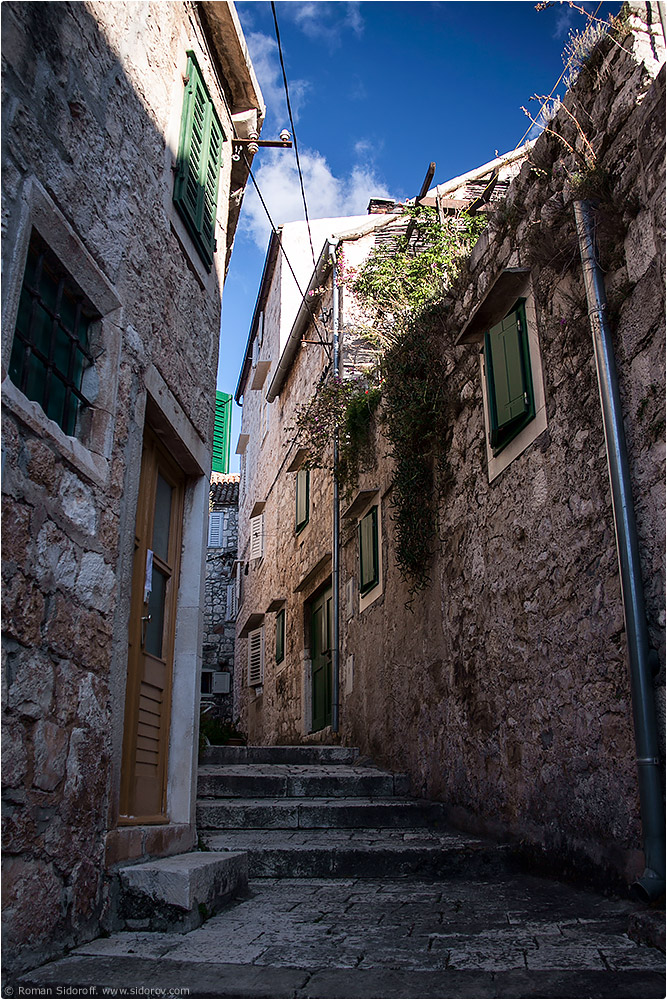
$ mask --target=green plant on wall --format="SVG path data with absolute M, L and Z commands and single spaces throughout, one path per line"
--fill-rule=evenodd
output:
M 339 482 L 345 487 L 351 487 L 358 477 L 359 465 L 370 445 L 370 429 L 371 419 L 381 400 L 382 393 L 379 372 L 375 366 L 348 380 L 326 372 L 313 399 L 299 410 L 296 422 L 300 444 L 309 453 L 305 467 L 323 467 L 332 457 L 331 443 L 337 429 L 339 437 L 339 458 L 337 472 Z
M 437 509 L 436 470 L 441 462 L 441 451 L 447 439 L 451 408 L 448 399 L 441 302 L 486 224 L 485 217 L 462 214 L 440 221 L 436 210 L 417 206 L 406 211 L 413 224 L 410 239 L 403 235 L 393 247 L 376 247 L 357 270 L 343 276 L 370 319 L 366 327 L 357 331 L 374 350 L 375 360 L 350 380 L 325 373 L 313 398 L 302 409 L 296 421 L 301 445 L 308 451 L 310 465 L 324 465 L 335 429 L 339 431 L 339 480 L 349 492 L 356 486 L 361 462 L 369 455 L 372 417 L 378 411 L 391 448 L 394 465 L 391 494 L 396 528 L 398 565 L 412 593 L 426 586 L 436 534 Z

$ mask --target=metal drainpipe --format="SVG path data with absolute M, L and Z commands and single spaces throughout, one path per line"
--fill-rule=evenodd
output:
M 340 578 L 340 507 L 338 477 L 338 429 L 334 432 L 333 452 L 334 471 L 333 480 L 333 553 L 332 559 L 333 625 L 332 679 L 332 732 L 339 733 L 340 703 L 339 694 L 340 660 L 340 641 L 339 626 L 340 610 L 339 606 Z M 339 290 L 337 286 L 337 270 L 336 257 L 337 241 L 330 240 L 329 244 L 333 268 L 332 272 L 333 294 L 333 378 L 339 377 L 340 371 L 339 314 Z
M 664 807 L 660 769 L 654 692 L 638 542 L 617 374 L 611 337 L 606 316 L 607 303 L 603 278 L 597 259 L 590 202 L 574 202 L 574 208 L 599 385 L 618 552 L 630 671 L 642 825 L 646 868 L 632 888 L 646 901 L 654 900 L 665 894 L 665 840 Z

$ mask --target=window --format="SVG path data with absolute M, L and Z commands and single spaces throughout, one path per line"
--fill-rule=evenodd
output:
M 9 368 L 10 379 L 28 398 L 38 403 L 47 415 L 69 436 L 75 435 L 79 410 L 92 404 L 82 391 L 85 370 L 95 362 L 89 349 L 91 326 L 99 317 L 68 273 L 34 229 L 31 235 L 20 298 Z
M 489 442 L 494 456 L 501 452 L 535 416 L 535 406 L 524 300 L 520 300 L 511 312 L 502 320 L 485 333 L 484 344 L 484 359 L 489 415 Z
M 187 228 L 208 271 L 210 271 L 214 253 L 216 249 L 215 228 L 218 192 L 218 181 L 222 158 L 223 132 L 193 52 L 188 52 L 187 71 L 173 199 L 177 209 Z
M 378 505 L 372 507 L 359 523 L 360 596 L 364 596 L 379 584 L 379 557 L 378 534 Z
M 298 533 L 305 527 L 309 520 L 309 502 L 310 498 L 309 494 L 310 482 L 309 469 L 300 469 L 296 475 L 296 532 Z
M 286 618 L 286 612 L 284 608 L 277 613 L 276 618 L 275 654 L 276 663 L 282 662 L 285 657 Z
M 264 514 L 262 513 L 250 518 L 250 559 L 256 559 L 261 558 L 264 554 Z
M 264 673 L 264 628 L 263 626 L 248 633 L 248 686 L 258 686 L 263 683 Z

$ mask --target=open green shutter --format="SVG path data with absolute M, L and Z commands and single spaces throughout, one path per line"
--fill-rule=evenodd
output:
M 208 270 L 212 262 L 215 249 L 215 223 L 217 207 L 218 183 L 222 157 L 223 132 L 193 53 L 188 52 L 187 84 L 185 89 L 174 194 L 174 202 L 189 231 Z
M 216 391 L 215 417 L 214 426 L 212 464 L 212 470 L 221 473 L 229 473 L 229 465 L 231 410 L 231 395 L 220 391 Z
M 201 231 L 202 237 L 209 249 L 212 258 L 215 248 L 215 225 L 217 206 L 218 184 L 222 155 L 222 131 L 216 119 L 212 106 L 209 103 L 208 128 L 208 143 L 206 165 L 203 180 L 203 191 L 201 217 Z

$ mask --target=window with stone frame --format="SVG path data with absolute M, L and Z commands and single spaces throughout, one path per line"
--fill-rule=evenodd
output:
M 535 405 L 525 306 L 525 300 L 520 299 L 505 317 L 486 332 L 484 338 L 484 370 L 487 393 L 489 441 L 494 456 L 499 454 L 523 429 L 535 416 Z
M 27 398 L 37 402 L 47 416 L 56 422 L 66 435 L 75 436 L 80 411 L 92 405 L 83 390 L 84 374 L 95 363 L 91 348 L 92 326 L 101 318 L 74 280 L 37 231 L 33 229 L 29 244 L 17 315 L 9 367 L 9 377 Z
M 379 584 L 379 542 L 378 509 L 376 504 L 360 520 L 358 529 L 359 545 L 359 590 L 361 597 L 365 596 Z

